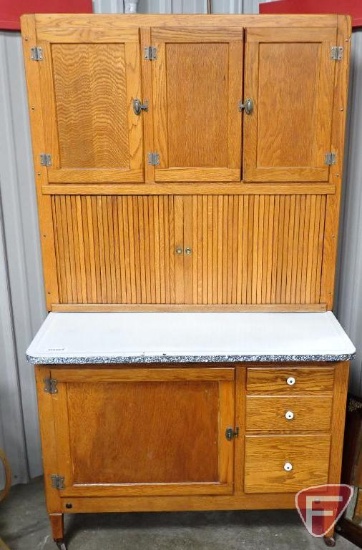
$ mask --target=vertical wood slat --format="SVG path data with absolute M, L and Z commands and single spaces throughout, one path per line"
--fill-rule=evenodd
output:
M 275 304 L 320 304 L 327 199 L 325 195 L 254 195 L 225 196 L 192 195 L 184 197 L 160 196 L 53 196 L 52 209 L 59 288 L 61 303 L 138 304 L 252 305 Z M 190 255 L 175 255 L 176 246 L 193 250 Z

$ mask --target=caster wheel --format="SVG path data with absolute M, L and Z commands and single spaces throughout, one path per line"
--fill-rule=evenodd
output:
M 64 542 L 65 541 L 55 541 L 58 549 L 61 550 L 67 550 L 67 548 Z
M 324 541 L 326 545 L 326 546 L 330 547 L 334 547 L 336 546 L 336 542 L 334 537 L 324 537 Z

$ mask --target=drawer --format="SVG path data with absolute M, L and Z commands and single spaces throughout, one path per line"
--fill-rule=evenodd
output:
M 311 436 L 307 435 L 278 435 L 274 436 L 246 436 L 245 440 L 245 493 L 276 493 L 295 492 L 313 485 L 324 484 L 328 482 L 330 442 L 330 436 L 326 435 Z
M 327 392 L 333 390 L 334 376 L 334 367 L 322 367 L 318 368 L 308 367 L 293 367 L 289 368 L 285 367 L 281 368 L 276 367 L 274 368 L 247 368 L 247 391 L 250 393 L 278 393 L 287 394 L 303 392 L 304 393 Z
M 295 397 L 289 396 L 257 396 L 251 395 L 247 396 L 246 405 L 246 430 L 251 431 L 330 431 L 332 408 L 332 395 L 328 394 L 327 395 L 309 396 L 299 396 Z

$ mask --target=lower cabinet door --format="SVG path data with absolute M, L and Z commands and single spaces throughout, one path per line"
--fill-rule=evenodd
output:
M 291 435 L 247 436 L 245 443 L 245 493 L 280 493 L 295 492 L 313 485 L 328 483 L 330 443 L 330 435 L 320 434 L 322 435 Z
M 52 396 L 59 472 L 64 478 L 64 488 L 60 492 L 61 496 L 176 495 L 199 494 L 230 494 L 233 490 L 233 465 L 234 443 L 225 437 L 226 429 L 234 426 L 234 368 L 140 368 L 131 369 L 91 368 L 54 369 L 51 374 L 57 381 L 58 392 Z

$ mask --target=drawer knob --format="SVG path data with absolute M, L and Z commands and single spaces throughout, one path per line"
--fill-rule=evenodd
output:
M 285 414 L 285 418 L 288 420 L 292 420 L 294 417 L 294 413 L 291 411 L 287 411 Z
M 288 382 L 286 383 L 290 386 L 293 386 L 294 385 L 296 381 L 294 377 L 288 377 L 286 382 Z
M 287 461 L 284 465 L 284 470 L 288 472 L 292 470 L 293 468 L 292 464 L 288 462 Z

